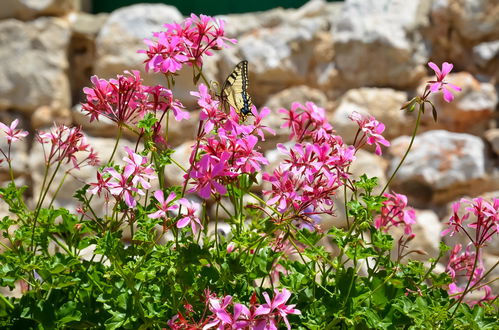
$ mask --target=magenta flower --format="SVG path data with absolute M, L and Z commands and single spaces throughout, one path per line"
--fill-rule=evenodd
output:
M 197 215 L 201 209 L 200 204 L 183 198 L 178 201 L 179 204 L 187 209 L 187 214 L 183 213 L 183 217 L 176 223 L 177 228 L 182 228 L 190 224 L 194 234 L 197 234 L 200 229 L 203 228 L 201 221 Z
M 147 50 L 139 50 L 139 53 L 145 53 L 147 58 L 144 62 L 148 71 L 167 73 L 174 73 L 180 70 L 184 64 L 192 65 L 194 63 L 200 67 L 203 63 L 202 59 L 203 55 L 212 56 L 211 50 L 218 50 L 223 47 L 227 47 L 226 41 L 235 43 L 235 40 L 224 37 L 224 25 L 223 21 L 204 15 L 197 16 L 193 14 L 180 24 L 176 23 L 169 24 L 165 24 L 166 31 L 153 33 L 154 40 L 145 39 L 144 41 L 148 47 Z
M 451 102 L 454 98 L 454 96 L 447 86 L 448 86 L 457 91 L 461 91 L 461 88 L 448 82 L 444 81 L 445 78 L 453 68 L 453 64 L 446 62 L 442 63 L 442 71 L 434 62 L 429 62 L 428 65 L 431 69 L 433 69 L 436 75 L 437 79 L 436 81 L 429 81 L 430 90 L 433 94 L 434 92 L 443 91 L 443 97 L 446 102 Z
M 404 228 L 404 233 L 408 235 L 412 234 L 412 224 L 416 224 L 416 215 L 414 209 L 407 207 L 407 198 L 405 195 L 393 193 L 393 194 L 386 193 L 382 195 L 388 199 L 384 201 L 381 210 L 381 214 L 374 219 L 374 226 L 378 229 L 382 229 L 386 232 L 392 226 L 399 227 L 401 224 Z
M 207 154 L 203 156 L 194 169 L 190 173 L 190 178 L 194 179 L 195 185 L 189 192 L 197 191 L 203 199 L 208 199 L 212 193 L 218 193 L 222 195 L 226 193 L 226 189 L 218 180 L 228 175 L 233 176 L 230 172 L 227 171 L 228 160 L 231 156 L 227 151 L 220 156 L 222 157 L 218 160 Z
M 327 121 L 324 109 L 316 106 L 313 102 L 307 102 L 305 106 L 295 101 L 292 105 L 290 110 L 284 109 L 280 109 L 279 112 L 287 115 L 286 122 L 280 127 L 285 128 L 287 127 L 291 129 L 290 139 L 295 139 L 300 142 L 310 137 L 317 141 L 328 137 L 329 135 L 333 134 L 332 126 Z
M 297 315 L 302 314 L 300 310 L 294 308 L 295 305 L 286 305 L 287 300 L 291 297 L 291 292 L 284 287 L 280 293 L 276 288 L 274 291 L 274 296 L 272 300 L 271 300 L 266 292 L 263 293 L 266 303 L 258 307 L 255 312 L 255 316 L 261 316 L 263 315 L 270 316 L 274 314 L 283 319 L 288 329 L 292 329 L 287 318 L 287 314 L 292 314 Z M 260 321 L 256 324 L 256 328 L 267 329 L 267 327 L 277 329 L 276 322 L 275 318 L 269 317 Z
M 4 123 L 0 122 L 0 129 L 3 130 L 6 135 L 6 138 L 9 144 L 16 141 L 22 139 L 20 138 L 26 137 L 29 133 L 26 131 L 21 130 L 23 129 L 16 129 L 18 123 L 18 119 L 15 119 L 10 125 L 10 126 L 5 125 Z
M 119 173 L 113 168 L 106 168 L 105 172 L 111 174 L 111 180 L 107 183 L 107 187 L 111 195 L 115 196 L 117 201 L 124 200 L 126 205 L 130 208 L 134 208 L 137 203 L 134 197 L 134 194 L 145 195 L 145 193 L 140 189 L 134 186 L 131 178 L 133 171 L 129 168 L 124 170 L 123 173 Z
M 156 204 L 156 206 L 158 210 L 157 211 L 153 213 L 148 215 L 149 218 L 157 219 L 158 218 L 167 218 L 168 216 L 168 211 L 170 211 L 174 210 L 178 208 L 178 205 L 172 204 L 177 195 L 173 192 L 171 192 L 166 200 L 165 200 L 163 191 L 161 190 L 157 190 L 154 194 L 154 196 L 159 203 L 160 204 Z
M 90 122 L 102 116 L 106 117 L 120 125 L 127 124 L 135 124 L 144 114 L 146 110 L 145 104 L 147 103 L 148 96 L 144 89 L 139 71 L 134 70 L 132 73 L 125 71 L 125 75 L 118 75 L 116 79 L 105 80 L 100 79 L 96 76 L 92 76 L 91 80 L 94 86 L 93 88 L 85 87 L 83 90 L 86 95 L 86 103 L 82 103 L 82 108 L 90 117 Z
M 66 160 L 66 163 L 72 162 L 74 169 L 79 169 L 83 165 L 89 165 L 94 166 L 98 164 L 99 160 L 96 153 L 92 147 L 86 143 L 86 137 L 81 131 L 81 127 L 72 127 L 70 128 L 63 125 L 55 125 L 54 129 L 48 132 L 44 132 L 40 131 L 36 136 L 36 140 L 44 146 L 49 146 L 50 150 L 44 149 L 45 162 L 47 165 Z M 78 152 L 78 158 L 76 155 Z
M 140 182 L 141 187 L 145 189 L 151 188 L 150 180 L 157 178 L 154 170 L 151 165 L 147 165 L 148 159 L 142 156 L 135 153 L 127 146 L 124 147 L 129 156 L 122 159 L 128 164 L 125 167 L 124 172 L 129 173 L 132 178 L 132 183 L 137 186 Z
M 141 49 L 138 53 L 144 53 L 148 56 L 145 67 L 147 72 L 152 71 L 166 73 L 174 73 L 180 70 L 185 62 L 189 61 L 189 57 L 185 55 L 185 50 L 186 52 L 184 41 L 182 38 L 176 36 L 172 36 L 165 33 L 157 32 L 152 35 L 157 38 L 157 41 L 153 41 L 148 39 L 144 39 L 145 44 L 149 47 L 147 51 Z
M 144 90 L 149 95 L 148 100 L 146 103 L 147 112 L 148 111 L 155 113 L 159 111 L 165 112 L 171 109 L 172 112 L 176 121 L 179 121 L 190 118 L 190 114 L 187 112 L 182 110 L 184 107 L 182 103 L 178 100 L 173 98 L 172 91 L 160 85 L 156 85 L 154 86 L 144 86 Z
M 281 212 L 288 210 L 301 215 L 323 213 L 331 213 L 336 190 L 343 185 L 342 179 L 348 178 L 347 168 L 354 159 L 353 148 L 345 146 L 341 140 L 332 135 L 320 137 L 316 136 L 321 142 L 297 144 L 289 150 L 282 145 L 278 145 L 278 149 L 288 157 L 276 168 L 272 174 L 264 173 L 262 178 L 272 184 L 272 190 L 264 191 L 265 195 L 270 195 L 269 205 L 277 204 L 277 209 Z
M 476 198 L 472 200 L 461 199 L 460 201 L 453 204 L 453 214 L 446 225 L 450 226 L 441 233 L 444 236 L 450 233 L 451 236 L 458 232 L 463 232 L 470 240 L 474 246 L 479 247 L 483 246 L 495 236 L 499 234 L 499 198 L 493 198 L 493 202 L 489 202 L 481 198 Z M 465 209 L 462 216 L 459 216 L 460 208 L 462 204 L 469 205 Z M 475 221 L 466 225 L 464 224 L 472 215 Z M 471 228 L 474 230 L 472 231 L 466 228 Z
M 472 245 L 470 243 L 464 252 L 460 253 L 462 248 L 461 244 L 457 244 L 452 251 L 446 269 L 453 281 L 449 286 L 448 291 L 449 295 L 456 299 L 460 299 L 462 295 L 474 291 L 481 290 L 484 292 L 484 296 L 479 300 L 466 302 L 470 305 L 479 304 L 486 301 L 490 301 L 496 299 L 492 294 L 491 289 L 488 285 L 480 286 L 465 293 L 466 284 L 469 280 L 470 284 L 470 289 L 481 281 L 485 271 L 482 260 L 481 255 L 476 256 L 476 253 L 471 251 Z M 477 265 L 474 269 L 475 259 L 478 258 Z
M 376 145 L 375 152 L 379 157 L 382 153 L 381 149 L 380 144 L 386 146 L 386 147 L 390 146 L 390 142 L 385 139 L 381 134 L 384 132 L 385 128 L 384 124 L 378 121 L 372 116 L 363 116 L 355 111 L 350 114 L 349 118 L 354 121 L 359 125 L 359 130 L 364 134 L 359 138 L 357 137 L 354 143 L 356 149 L 360 149 L 366 143 L 369 145 Z

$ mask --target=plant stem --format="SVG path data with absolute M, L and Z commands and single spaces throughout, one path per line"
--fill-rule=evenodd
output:
M 423 105 L 420 105 L 416 122 L 411 138 L 409 145 L 404 155 L 400 161 L 398 165 L 394 171 L 379 195 L 382 196 L 383 194 L 389 186 L 392 181 L 397 173 L 399 169 L 404 162 L 406 158 L 410 151 L 416 136 L 417 132 L 420 122 L 421 116 L 424 110 Z

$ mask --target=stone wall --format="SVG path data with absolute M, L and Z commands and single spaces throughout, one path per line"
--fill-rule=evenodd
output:
M 432 74 L 426 65 L 428 61 L 455 63 L 454 72 L 448 79 L 463 89 L 449 105 L 438 97 L 433 99 L 439 113 L 439 122 L 433 122 L 430 112 L 426 113 L 412 152 L 391 187 L 397 192 L 407 194 L 412 205 L 418 208 L 420 238 L 411 242 L 432 255 L 437 255 L 442 221 L 447 219 L 451 203 L 464 196 L 499 197 L 499 140 L 498 117 L 499 45 L 499 1 L 491 0 L 349 0 L 343 3 L 310 2 L 301 8 L 223 16 L 229 36 L 238 39 L 238 44 L 206 60 L 205 70 L 209 80 L 223 81 L 229 70 L 243 58 L 249 61 L 251 95 L 257 107 L 268 106 L 274 111 L 267 122 L 278 134 L 263 146 L 269 159 L 276 159 L 275 143 L 288 141 L 288 134 L 280 128 L 279 107 L 289 108 L 292 102 L 312 101 L 324 108 L 337 132 L 351 143 L 357 128 L 346 117 L 353 111 L 371 114 L 384 123 L 393 146 L 381 158 L 369 152 L 360 152 L 354 172 L 375 175 L 385 182 L 405 151 L 415 120 L 414 116 L 399 110 L 402 103 L 419 93 Z M 111 124 L 104 122 L 90 124 L 80 111 L 81 89 L 89 84 L 89 76 L 95 74 L 102 78 L 110 78 L 125 70 L 143 70 L 144 55 L 135 51 L 145 48 L 142 40 L 162 28 L 162 24 L 183 19 L 178 9 L 165 5 L 140 4 L 119 9 L 110 14 L 92 15 L 79 11 L 80 5 L 77 0 L 49 0 L 37 1 L 3 0 L 0 5 L 0 121 L 6 123 L 21 118 L 21 126 L 32 131 L 49 127 L 54 122 L 82 125 L 96 149 L 108 153 L 116 132 Z M 191 73 L 187 70 L 179 74 L 174 92 L 192 111 L 193 119 L 171 128 L 172 142 L 181 163 L 186 162 L 189 152 L 186 147 L 194 138 L 197 125 L 194 101 L 188 93 L 193 89 Z M 19 181 L 32 185 L 33 192 L 40 182 L 43 165 L 43 152 L 28 140 L 13 151 L 16 161 L 14 169 Z M 75 207 L 75 201 L 69 198 L 76 187 L 94 174 L 89 171 L 71 179 L 60 194 L 57 205 Z M 336 217 L 325 220 L 325 226 L 341 225 L 341 202 Z M 499 255 L 499 245 L 488 248 L 488 262 L 495 262 Z M 161 83 L 162 76 L 142 73 L 147 83 Z M 0 178 L 6 178 L 4 165 Z

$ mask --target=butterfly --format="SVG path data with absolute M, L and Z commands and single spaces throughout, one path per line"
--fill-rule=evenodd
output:
M 244 122 L 247 115 L 251 114 L 252 101 L 250 96 L 247 91 L 249 83 L 248 74 L 248 62 L 244 60 L 238 63 L 230 74 L 226 79 L 222 87 L 221 96 L 222 101 L 227 103 L 234 108 L 237 113 L 241 116 Z

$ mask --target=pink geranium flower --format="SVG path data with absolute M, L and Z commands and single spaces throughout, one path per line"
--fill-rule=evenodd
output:
M 442 70 L 433 62 L 429 62 L 428 65 L 431 69 L 433 69 L 436 75 L 437 79 L 436 81 L 429 81 L 430 91 L 434 93 L 434 92 L 443 91 L 443 97 L 446 102 L 451 102 L 454 98 L 454 96 L 448 87 L 452 88 L 456 91 L 461 91 L 461 88 L 448 82 L 444 81 L 445 77 L 449 74 L 453 67 L 453 64 L 446 62 L 442 63 Z
M 4 123 L 0 122 L 0 129 L 3 130 L 6 135 L 6 138 L 9 144 L 12 142 L 19 140 L 24 137 L 25 137 L 29 134 L 28 132 L 21 129 L 16 129 L 18 123 L 18 119 L 15 119 L 11 124 L 10 126 L 5 125 Z
M 177 202 L 182 206 L 186 208 L 187 214 L 183 213 L 181 219 L 176 223 L 177 228 L 182 228 L 190 224 L 194 234 L 197 234 L 200 229 L 203 228 L 201 221 L 197 215 L 200 210 L 200 204 L 183 198 Z
M 349 118 L 357 123 L 361 132 L 364 133 L 354 143 L 356 149 L 360 149 L 365 143 L 376 146 L 375 151 L 377 155 L 382 155 L 380 144 L 386 146 L 386 147 L 390 146 L 390 142 L 385 139 L 381 134 L 384 132 L 385 128 L 384 124 L 378 121 L 372 116 L 364 116 L 359 113 L 355 111 L 350 114 Z
M 383 203 L 381 210 L 381 214 L 375 218 L 374 223 L 375 228 L 382 229 L 386 232 L 390 227 L 395 226 L 395 227 L 402 226 L 404 227 L 404 233 L 408 235 L 412 235 L 412 225 L 416 223 L 416 214 L 413 208 L 407 207 L 407 199 L 406 195 L 393 193 L 394 194 L 385 193 L 383 196 L 387 198 Z
M 165 200 L 164 194 L 162 190 L 157 190 L 154 194 L 154 196 L 158 202 L 160 204 L 156 204 L 156 206 L 158 210 L 155 212 L 147 216 L 150 218 L 156 219 L 157 218 L 167 218 L 168 216 L 168 211 L 176 210 L 179 206 L 172 203 L 175 198 L 176 198 L 176 194 L 172 191 L 166 199 Z

